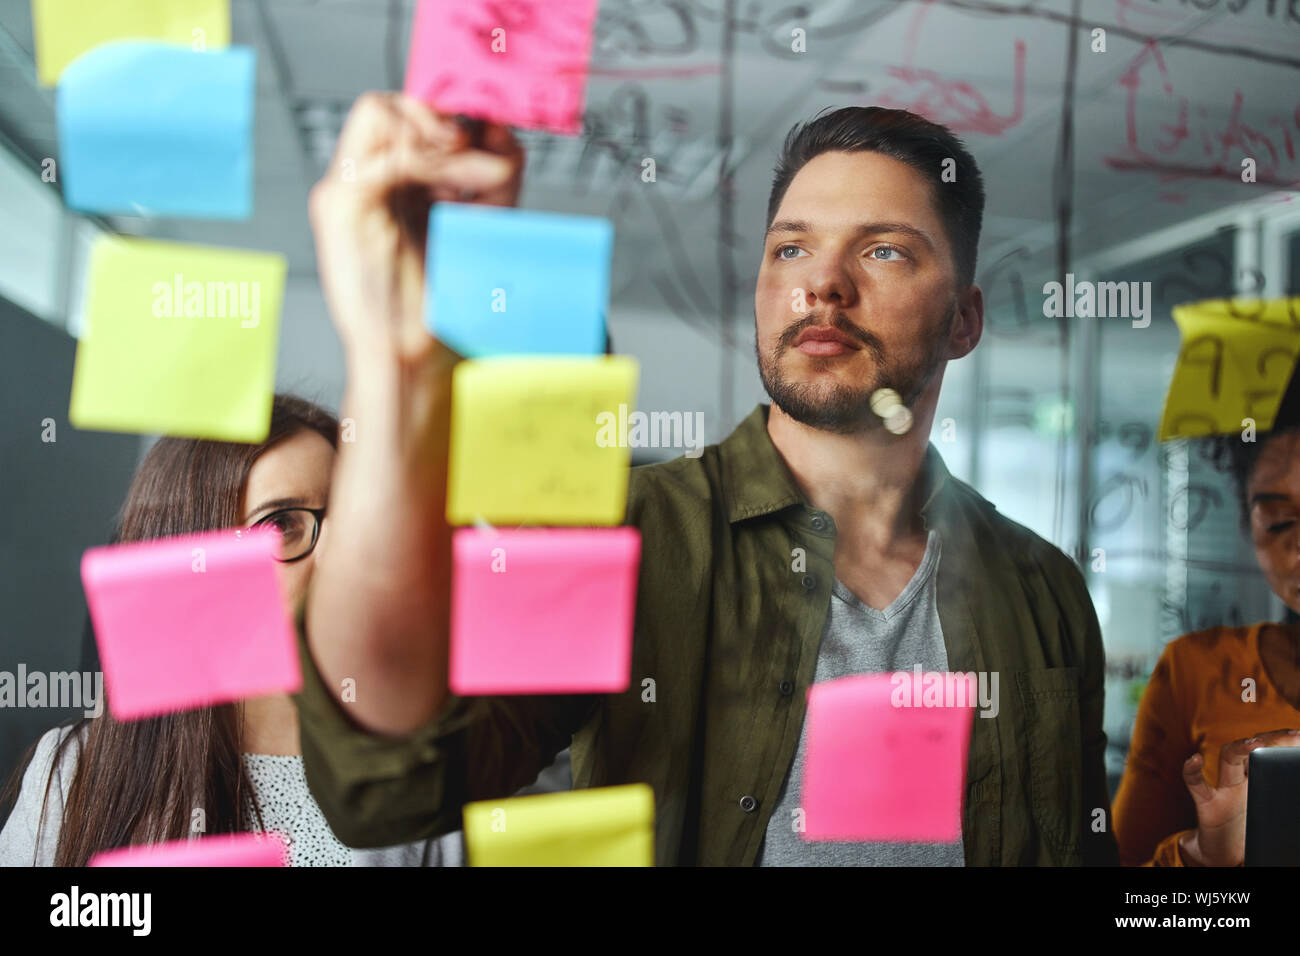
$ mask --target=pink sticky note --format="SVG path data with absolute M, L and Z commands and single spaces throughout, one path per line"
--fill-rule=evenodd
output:
M 82 558 L 82 578 L 105 677 L 109 707 L 115 719 L 130 720 L 273 693 L 298 691 L 302 683 L 292 622 L 283 602 L 275 567 L 277 534 L 270 530 L 234 532 L 229 530 L 89 549 Z
M 180 840 L 148 845 L 133 846 L 102 852 L 91 858 L 87 865 L 93 867 L 282 867 L 287 865 L 288 847 L 283 837 L 275 833 L 238 833 L 218 835 L 191 840 Z
M 630 683 L 631 647 L 641 543 L 639 531 L 629 527 L 608 528 L 534 528 L 511 530 L 458 529 L 453 536 L 454 565 L 451 619 L 450 686 L 456 695 L 620 692 Z
M 961 694 L 926 695 L 918 673 L 857 675 L 817 684 L 809 690 L 807 749 L 801 797 L 805 818 L 805 841 L 954 843 L 961 835 L 961 808 L 975 693 L 973 681 L 961 687 Z M 935 673 L 933 679 L 954 684 L 965 677 Z
M 598 0 L 421 0 L 415 14 L 404 91 L 444 114 L 460 113 L 489 121 L 569 135 L 580 133 L 592 29 Z

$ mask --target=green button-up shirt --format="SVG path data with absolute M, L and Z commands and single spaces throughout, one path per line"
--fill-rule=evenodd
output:
M 654 790 L 656 863 L 753 865 L 797 747 L 830 601 L 836 528 L 830 516 L 810 506 L 766 432 L 768 405 L 759 405 L 725 441 L 694 457 L 631 469 L 626 522 L 640 529 L 643 539 L 630 688 L 620 695 L 452 697 L 439 717 L 400 739 L 375 735 L 353 724 L 338 696 L 324 686 L 302 635 L 303 603 L 297 616 L 305 686 L 297 697 L 307 780 L 331 827 L 348 845 L 380 847 L 458 830 L 464 802 L 505 797 L 527 785 L 570 743 L 576 788 L 644 782 Z M 942 535 L 944 553 L 938 572 L 938 609 L 950 672 L 998 672 L 997 716 L 974 716 L 963 811 L 963 837 L 967 865 L 1117 863 L 1103 765 L 1103 652 L 1099 626 L 1081 574 L 1062 552 L 1001 514 L 969 486 L 950 476 L 933 444 L 925 460 L 922 519 Z

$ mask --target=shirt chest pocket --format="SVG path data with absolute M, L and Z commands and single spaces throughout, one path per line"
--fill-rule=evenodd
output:
M 1022 720 L 1021 737 L 1026 743 L 1033 819 L 1059 865 L 1076 862 L 1081 822 L 1083 818 L 1082 795 L 1081 736 L 1079 706 L 1078 668 L 1068 667 L 1020 671 L 1015 676 Z

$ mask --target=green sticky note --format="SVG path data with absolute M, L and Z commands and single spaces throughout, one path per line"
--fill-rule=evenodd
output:
M 112 236 L 100 237 L 92 251 L 86 290 L 86 317 L 75 360 L 69 418 L 74 427 L 107 431 L 149 433 L 254 443 L 264 440 L 269 430 L 279 323 L 287 263 L 277 254 Z
M 470 866 L 654 866 L 653 826 L 654 798 L 652 789 L 643 783 L 470 803 L 463 808 L 464 829 Z
M 44 86 L 54 86 L 69 63 L 87 51 L 102 44 L 118 39 L 150 39 L 177 44 L 196 51 L 216 50 L 228 46 L 230 38 L 230 0 L 32 0 L 34 45 L 38 80 Z
M 1300 356 L 1300 331 L 1293 317 L 1300 313 L 1300 298 L 1267 300 L 1241 298 L 1210 300 L 1174 307 L 1173 316 L 1180 331 L 1181 343 L 1158 432 L 1158 440 L 1239 433 L 1251 419 L 1260 431 L 1271 428 Z
M 480 520 L 495 524 L 614 525 L 622 522 L 626 509 L 630 454 L 624 426 L 621 436 L 617 424 L 634 402 L 639 366 L 635 360 L 624 356 L 603 357 L 501 357 L 459 362 L 453 373 L 447 516 L 451 524 L 468 525 Z

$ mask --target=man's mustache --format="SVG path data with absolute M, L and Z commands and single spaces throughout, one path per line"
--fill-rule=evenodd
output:
M 859 342 L 878 360 L 882 359 L 884 352 L 883 344 L 879 338 L 867 330 L 856 325 L 842 312 L 836 312 L 830 324 L 839 331 Z M 810 327 L 821 324 L 821 315 L 809 314 L 798 320 L 783 332 L 777 341 L 777 352 L 779 353 L 793 347 L 800 335 Z

